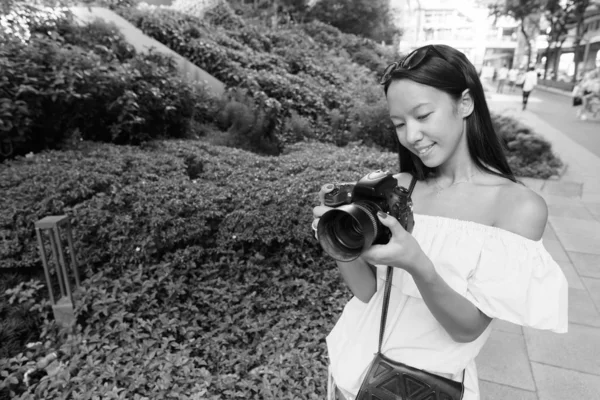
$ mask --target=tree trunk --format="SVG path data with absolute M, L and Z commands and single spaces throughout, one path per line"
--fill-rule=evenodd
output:
M 558 77 L 558 72 L 561 52 L 562 46 L 564 43 L 565 39 L 562 39 L 555 48 L 554 58 L 553 69 L 553 80 L 557 81 Z
M 583 30 L 585 11 L 589 5 L 589 1 L 582 1 L 577 11 L 577 17 L 576 36 L 574 42 L 574 60 L 575 64 L 574 69 L 574 74 L 572 80 L 574 84 L 577 80 L 578 71 L 579 67 L 579 63 L 577 57 L 579 50 L 580 44 L 583 38 L 584 33 Z
M 521 31 L 525 39 L 527 52 L 527 65 L 526 69 L 528 69 L 531 64 L 531 44 L 529 40 L 529 37 L 526 31 L 525 26 L 526 19 L 524 17 L 521 21 Z
M 551 52 L 550 51 L 550 43 L 549 42 L 545 52 L 546 61 L 545 59 L 544 73 L 543 78 L 545 81 L 547 78 L 547 74 L 549 66 L 550 56 Z

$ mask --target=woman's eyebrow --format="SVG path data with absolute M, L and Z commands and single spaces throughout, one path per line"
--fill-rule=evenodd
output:
M 418 104 L 411 109 L 411 111 L 413 111 L 420 107 L 424 105 L 427 105 L 431 103 L 428 102 L 422 102 Z

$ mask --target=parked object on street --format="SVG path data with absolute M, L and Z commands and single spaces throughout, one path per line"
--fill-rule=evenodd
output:
M 591 116 L 595 119 L 600 113 L 600 67 L 593 70 L 588 72 L 587 72 L 579 83 L 575 86 L 573 93 L 573 106 L 580 104 L 581 106 L 577 113 L 578 118 L 585 120 Z M 577 100 L 578 97 L 581 101 Z

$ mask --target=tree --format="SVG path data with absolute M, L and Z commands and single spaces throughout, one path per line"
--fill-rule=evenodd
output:
M 566 35 L 568 31 L 568 23 L 574 11 L 575 0 L 547 0 L 544 9 L 544 16 L 548 24 L 549 29 L 546 33 L 548 40 L 548 45 L 545 52 L 546 59 L 544 73 L 544 79 L 546 79 L 550 61 L 550 53 L 554 54 L 553 77 L 555 80 L 558 67 L 558 55 L 562 46 L 566 39 Z
M 546 0 L 505 0 L 504 2 L 497 1 L 489 5 L 490 10 L 492 15 L 497 16 L 502 15 L 506 15 L 511 17 L 519 23 L 521 32 L 525 40 L 527 52 L 527 65 L 531 65 L 532 50 L 531 41 L 539 27 L 539 18 L 545 4 Z
M 392 21 L 389 4 L 389 0 L 320 0 L 309 10 L 309 17 L 316 19 L 336 27 L 343 32 L 354 34 L 380 41 L 391 43 L 396 35 L 400 33 L 399 29 L 395 27 Z
M 261 17 L 269 20 L 273 27 L 277 26 L 282 20 L 294 20 L 299 22 L 303 21 L 308 10 L 310 1 L 308 0 L 235 0 L 229 2 L 233 9 L 246 15 L 252 17 Z
M 574 74 L 572 80 L 574 84 L 577 80 L 579 63 L 577 57 L 579 53 L 579 48 L 582 40 L 585 33 L 584 28 L 584 22 L 585 12 L 590 4 L 590 0 L 573 0 L 574 6 L 573 15 L 576 26 L 576 31 L 574 41 L 574 61 L 575 65 L 574 70 Z

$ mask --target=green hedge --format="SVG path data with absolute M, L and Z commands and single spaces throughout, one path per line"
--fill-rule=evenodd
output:
M 32 22 L 28 28 L 31 35 L 26 42 L 10 35 L 3 38 L 0 53 L 0 161 L 11 156 L 49 148 L 63 147 L 79 140 L 94 140 L 125 144 L 134 144 L 156 138 L 177 137 L 190 137 L 198 124 L 211 122 L 215 113 L 215 101 L 203 87 L 191 85 L 180 79 L 171 60 L 157 54 L 137 55 L 114 26 L 98 21 L 82 27 L 77 26 L 66 16 L 56 20 Z
M 379 95 L 374 102 L 383 110 L 386 106 L 380 90 L 376 85 L 375 72 L 355 62 L 347 51 L 333 50 L 333 44 L 324 44 L 325 39 L 314 40 L 308 32 L 319 24 L 307 24 L 307 30 L 294 25 L 279 29 L 272 29 L 247 23 L 215 25 L 210 18 L 201 19 L 169 9 L 151 9 L 120 9 L 119 13 L 145 33 L 171 48 L 231 87 L 247 89 L 250 96 L 271 98 L 281 104 L 282 119 L 289 117 L 293 111 L 310 120 L 315 137 L 323 141 L 333 142 L 332 129 L 325 117 L 334 111 L 342 117 L 341 132 L 337 140 L 345 144 L 355 139 L 350 132 L 355 115 L 354 111 L 359 105 L 373 101 L 372 91 L 376 90 Z M 378 63 L 377 68 L 390 61 L 383 56 L 394 57 L 383 50 L 376 51 L 376 44 L 369 43 L 370 48 L 365 45 L 361 59 L 366 60 L 364 52 L 369 52 L 369 64 Z M 385 133 L 370 129 L 364 129 L 355 134 L 361 139 L 378 141 Z M 298 140 L 294 133 L 284 129 L 280 133 L 285 144 Z M 361 49 L 357 38 L 347 48 Z M 332 39 L 333 34 L 329 31 L 324 37 Z M 366 85 L 372 88 L 365 92 Z
M 510 166 L 518 177 L 530 177 L 544 179 L 560 174 L 564 166 L 563 162 L 555 155 L 549 142 L 534 132 L 527 126 L 510 116 L 499 114 L 493 114 L 492 119 L 493 125 L 496 132 L 502 139 L 505 145 L 507 158 Z
M 309 143 L 290 146 L 287 155 L 268 157 L 194 141 L 165 141 L 140 148 L 83 142 L 79 150 L 53 151 L 9 162 L 0 168 L 1 191 L 6 194 L 0 201 L 0 229 L 10 233 L 8 251 L 2 250 L 0 266 L 32 267 L 40 264 L 31 226 L 41 216 L 65 213 L 72 219 L 77 250 L 88 278 L 78 303 L 80 331 L 65 343 L 49 329 L 42 339 L 53 344 L 11 360 L 0 360 L 0 373 L 9 375 L 0 386 L 18 392 L 18 385 L 10 385 L 10 377 L 18 379 L 32 360 L 53 349 L 60 349 L 70 379 L 43 381 L 32 390 L 41 398 L 55 398 L 64 393 L 91 393 L 103 395 L 117 387 L 125 397 L 190 398 L 200 392 L 200 398 L 323 398 L 325 390 L 327 361 L 324 339 L 349 296 L 332 261 L 323 254 L 310 229 L 311 213 L 320 184 L 333 179 L 354 180 L 373 169 L 396 167 L 395 155 L 361 147 L 338 148 L 332 145 Z

